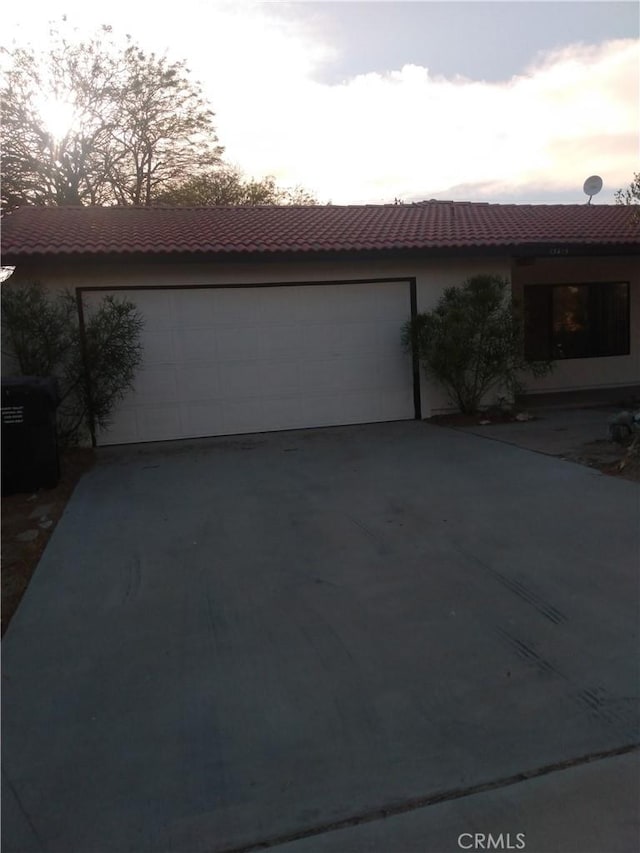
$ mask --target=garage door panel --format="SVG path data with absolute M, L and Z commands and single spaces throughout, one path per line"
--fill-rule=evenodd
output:
M 146 406 L 137 410 L 137 428 L 139 436 L 146 436 L 144 440 L 155 441 L 167 440 L 184 433 L 180 414 L 180 410 L 178 406 L 167 403 L 166 404 Z
M 147 331 L 142 336 L 143 356 L 144 364 L 148 365 L 175 364 L 178 357 L 178 353 L 175 344 L 174 334 L 171 330 L 157 331 Z
M 175 367 L 169 366 L 144 366 L 137 374 L 134 385 L 134 396 L 135 402 L 142 405 L 155 403 L 159 401 L 168 402 L 177 402 L 177 384 Z
M 385 390 L 385 411 L 389 412 L 391 416 L 390 419 L 402 419 L 406 416 L 403 414 L 413 403 L 413 395 L 409 389 L 390 388 Z
M 261 330 L 259 326 L 229 325 L 216 329 L 217 350 L 221 358 L 232 360 L 258 359 L 261 355 Z
M 174 301 L 173 308 L 175 319 L 178 326 L 187 329 L 210 328 L 216 321 L 215 301 L 210 290 L 206 289 L 186 289 L 176 294 Z
M 360 390 L 368 392 L 372 392 L 376 390 L 379 384 L 375 367 L 375 358 L 363 356 L 355 357 L 352 356 L 349 360 L 352 369 L 341 373 L 339 386 L 342 390 L 352 392 Z
M 261 385 L 261 397 L 284 394 L 298 394 L 300 389 L 300 372 L 298 360 L 290 361 L 278 360 L 263 362 L 259 365 Z
M 330 393 L 323 394 L 315 392 L 303 400 L 302 407 L 303 417 L 307 423 L 312 423 L 318 426 L 330 426 L 350 422 L 345 420 L 342 411 L 344 394 Z
M 199 364 L 179 367 L 175 369 L 176 383 L 176 399 L 182 402 L 197 401 L 217 399 L 220 395 L 220 383 L 218 371 L 218 366 L 214 363 L 204 365 Z
M 210 363 L 218 359 L 217 335 L 210 329 L 190 329 L 175 329 L 173 337 L 177 363 L 201 362 Z
M 302 360 L 299 367 L 300 381 L 302 388 L 306 388 L 309 394 L 334 390 L 341 390 L 344 371 L 344 366 L 342 361 L 339 357 L 312 361 Z
M 380 419 L 381 409 L 380 402 L 367 393 L 349 391 L 344 397 L 342 401 L 342 405 L 346 416 L 350 422 L 356 422 L 359 417 L 363 416 L 367 420 L 374 421 Z
M 396 286 L 390 289 L 388 285 L 363 285 L 346 286 L 343 298 L 344 307 L 341 311 L 341 316 L 344 321 L 353 323 L 382 320 L 391 313 L 396 316 L 400 313 L 410 314 L 410 308 L 406 284 L 400 287 Z M 390 299 L 390 304 L 380 304 L 380 295 L 385 289 Z
M 300 348 L 300 355 L 307 358 L 316 359 L 323 356 L 329 358 L 342 357 L 345 350 L 341 320 L 337 319 L 330 323 L 314 324 L 303 326 L 301 338 L 302 344 Z
M 117 409 L 114 413 L 114 420 L 118 420 L 124 411 L 130 409 L 134 411 L 139 399 L 134 384 L 134 387 L 127 390 L 119 404 Z M 134 382 L 139 382 L 139 373 Z
M 336 321 L 342 314 L 342 304 L 339 310 L 339 316 L 336 307 L 336 292 L 339 288 L 338 286 L 324 285 L 325 286 L 301 288 L 296 294 L 292 307 L 296 312 L 295 321 L 305 324 L 329 324 Z
M 253 291 L 253 298 L 258 310 L 258 320 L 261 325 L 274 326 L 285 325 L 298 326 L 302 319 L 302 310 L 303 302 L 300 296 L 299 289 L 295 287 L 285 288 L 278 288 L 265 287 Z
M 115 414 L 112 430 L 98 438 L 101 444 L 301 428 L 413 417 L 413 385 L 411 361 L 401 346 L 401 327 L 411 313 L 408 282 L 397 283 L 275 286 L 126 292 L 145 316 L 144 363 L 135 380 L 135 387 Z
M 260 397 L 262 386 L 259 362 L 255 361 L 247 362 L 231 362 L 219 364 L 220 394 L 226 398 Z
M 379 323 L 377 330 L 378 342 L 381 352 L 387 352 L 394 349 L 399 350 L 400 353 L 405 354 L 404 348 L 402 345 L 402 321 L 400 324 L 396 321 L 388 321 Z
M 241 324 L 261 322 L 261 302 L 260 289 L 252 288 L 233 288 L 231 289 L 216 289 L 212 290 L 214 303 L 214 323 L 226 324 L 231 322 Z
M 371 310 L 376 319 L 384 320 L 391 316 L 398 317 L 405 315 L 405 319 L 410 319 L 410 306 L 407 299 L 406 293 L 402 293 L 402 288 L 391 288 L 383 286 L 375 289 L 375 297 L 371 301 Z
M 206 435 L 224 434 L 224 410 L 223 403 L 219 400 L 183 404 L 182 411 L 183 422 L 186 436 L 195 437 Z
M 376 377 L 377 387 L 386 391 L 392 391 L 399 388 L 405 391 L 411 391 L 406 384 L 406 378 L 407 372 L 411 371 L 412 367 L 410 358 L 408 356 L 404 359 L 396 363 L 378 358 L 375 364 L 374 369 Z
M 370 395 L 366 394 L 361 395 L 350 392 L 343 392 L 338 394 L 319 394 L 304 402 L 303 411 L 306 420 L 312 419 L 319 426 L 331 426 L 345 424 L 351 424 L 388 419 L 382 412 L 382 406 L 376 401 L 372 401 Z
M 301 344 L 304 337 L 303 331 L 299 326 L 275 324 L 262 329 L 260 333 L 260 357 L 266 359 L 277 359 L 283 357 L 299 357 Z
M 262 423 L 263 418 L 262 413 L 262 400 L 253 398 L 245 398 L 241 399 L 226 399 L 222 401 L 222 408 L 224 428 L 225 434 L 230 434 L 256 431 L 256 424 Z
M 340 302 L 339 322 L 351 324 L 356 323 L 365 322 L 372 318 L 372 306 L 362 299 L 354 289 L 345 286 L 343 294 L 337 293 L 335 299 Z M 328 323 L 335 322 L 336 318 L 335 313 L 329 309 L 325 318 Z
M 297 395 L 275 395 L 264 401 L 263 415 L 266 430 L 283 430 L 300 428 L 306 425 L 301 406 L 301 398 Z
M 375 355 L 379 352 L 380 344 L 379 324 L 371 322 L 361 322 L 341 325 L 339 329 L 340 333 L 340 354 L 348 357 L 354 355 L 370 354 Z

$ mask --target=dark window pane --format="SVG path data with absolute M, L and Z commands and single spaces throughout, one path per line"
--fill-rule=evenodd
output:
M 629 289 L 627 283 L 616 282 L 596 284 L 592 285 L 592 312 L 597 319 L 598 335 L 594 346 L 595 354 L 602 356 L 620 355 L 629 353 Z
M 551 357 L 550 301 L 551 291 L 548 286 L 534 286 L 524 287 L 524 322 L 525 356 L 529 361 L 546 360 Z

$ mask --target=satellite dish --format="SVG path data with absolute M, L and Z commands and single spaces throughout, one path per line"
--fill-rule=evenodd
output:
M 603 185 L 603 181 L 601 177 L 597 175 L 594 175 L 587 178 L 584 183 L 583 188 L 584 193 L 589 197 L 589 201 L 586 203 L 590 204 L 593 196 L 599 193 Z

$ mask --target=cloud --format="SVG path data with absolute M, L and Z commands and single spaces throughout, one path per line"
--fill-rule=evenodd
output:
M 457 78 L 431 77 L 427 68 L 411 65 L 383 74 L 371 73 L 354 77 L 338 85 L 320 84 L 313 79 L 313 62 L 330 61 L 330 52 L 307 53 L 302 37 L 294 47 L 290 41 L 278 43 L 278 61 L 271 66 L 265 58 L 261 73 L 233 74 L 230 79 L 232 92 L 221 91 L 217 99 L 220 134 L 230 156 L 253 174 L 273 173 L 285 183 L 301 183 L 335 202 L 379 201 L 440 194 L 457 185 L 508 186 L 526 193 L 532 188 L 560 191 L 581 186 L 585 176 L 599 171 L 611 190 L 629 182 L 637 163 L 640 116 L 638 82 L 639 46 L 636 40 L 616 40 L 597 45 L 574 45 L 538 57 L 523 73 L 506 82 L 494 83 Z

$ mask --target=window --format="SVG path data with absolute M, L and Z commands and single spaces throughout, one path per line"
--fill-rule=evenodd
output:
M 624 355 L 629 354 L 629 282 L 604 282 L 566 285 L 533 285 L 524 287 L 525 331 L 525 355 L 530 360 L 564 359 Z

